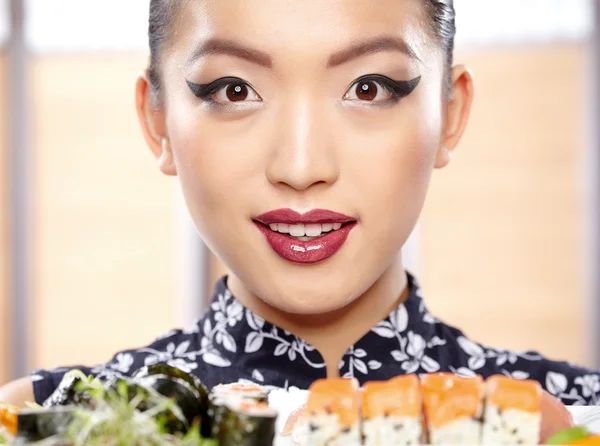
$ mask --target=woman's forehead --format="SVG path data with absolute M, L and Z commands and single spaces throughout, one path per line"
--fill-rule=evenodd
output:
M 401 53 L 418 58 L 424 47 L 431 43 L 424 9 L 419 0 L 379 0 L 375 1 L 355 0 L 190 0 L 182 4 L 178 22 L 171 44 L 187 53 L 188 58 L 196 56 L 199 48 L 205 48 L 216 41 L 234 41 L 248 48 L 261 49 L 263 53 L 274 55 L 300 54 L 309 57 L 317 57 L 366 42 L 379 40 L 390 46 L 395 42 Z M 326 61 L 332 62 L 329 56 Z

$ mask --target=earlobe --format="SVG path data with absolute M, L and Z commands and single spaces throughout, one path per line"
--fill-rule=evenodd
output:
M 442 146 L 438 151 L 436 157 L 435 164 L 435 168 L 442 168 L 447 166 L 450 162 L 453 156 L 453 151 L 448 149 L 444 146 Z
M 161 139 L 161 153 L 157 160 L 160 170 L 166 175 L 170 175 L 175 176 L 177 173 L 173 154 L 169 140 L 166 138 Z
M 473 78 L 471 72 L 467 67 L 459 65 L 453 68 L 452 75 L 453 84 L 452 90 L 449 95 L 445 123 L 442 138 L 442 142 L 437 154 L 435 166 L 437 168 L 445 167 L 450 161 L 455 150 L 465 131 L 469 118 L 474 95 Z
M 162 172 L 168 175 L 176 175 L 174 164 L 173 156 L 168 138 L 166 133 L 165 116 L 164 110 L 158 107 L 154 98 L 145 71 L 138 75 L 136 82 L 136 110 L 145 141 L 155 157 Z

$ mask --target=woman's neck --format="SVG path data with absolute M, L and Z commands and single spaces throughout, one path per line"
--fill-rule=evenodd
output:
M 349 347 L 365 335 L 368 331 L 408 297 L 407 278 L 403 269 L 400 254 L 384 273 L 368 290 L 346 307 L 325 314 L 311 315 L 297 315 L 283 312 L 269 305 L 255 295 L 249 292 L 243 284 L 235 275 L 231 275 L 228 281 L 228 286 L 233 295 L 244 305 L 256 314 L 275 325 L 303 339 L 317 349 L 323 357 L 327 366 L 327 373 L 329 377 L 337 377 L 339 373 L 338 364 Z

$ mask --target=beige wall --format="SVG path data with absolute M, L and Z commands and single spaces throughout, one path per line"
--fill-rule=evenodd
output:
M 8 354 L 9 314 L 8 299 L 9 288 L 7 267 L 8 249 L 8 223 L 7 225 L 8 189 L 7 142 L 6 121 L 7 117 L 6 110 L 7 108 L 6 97 L 7 78 L 6 73 L 6 54 L 0 49 L 0 384 L 8 379 Z
M 586 362 L 586 354 L 582 265 L 583 224 L 582 181 L 586 86 L 585 81 L 586 53 L 584 48 L 573 46 L 552 47 L 542 46 L 462 55 L 459 59 L 467 62 L 473 69 L 477 83 L 477 97 L 470 126 L 450 168 L 436 173 L 422 221 L 423 281 L 429 305 L 442 317 L 461 327 L 478 340 L 503 347 L 519 349 L 536 348 L 551 356 Z
M 94 364 L 108 359 L 116 350 L 146 344 L 156 336 L 179 324 L 180 307 L 175 268 L 177 252 L 174 207 L 175 182 L 160 174 L 141 136 L 134 110 L 134 82 L 136 75 L 147 63 L 143 55 L 42 56 L 34 61 L 32 71 L 34 107 L 36 227 L 34 237 L 35 251 L 35 301 L 32 327 L 35 351 L 33 366 L 77 363 Z
M 582 158 L 585 87 L 586 50 L 579 46 L 532 46 L 459 54 L 456 61 L 467 64 L 473 69 L 476 83 L 476 99 L 469 128 L 449 168 L 435 173 L 429 197 L 422 217 L 421 236 L 422 273 L 420 279 L 430 309 L 447 322 L 459 327 L 476 340 L 505 348 L 520 349 L 538 349 L 549 356 L 587 363 L 588 358 L 585 338 L 586 322 L 581 319 L 585 309 L 582 281 L 583 207 L 580 174 Z M 211 263 L 211 276 L 213 280 L 227 271 L 214 257 Z

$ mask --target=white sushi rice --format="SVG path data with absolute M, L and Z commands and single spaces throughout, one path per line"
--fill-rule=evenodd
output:
M 514 409 L 507 409 L 501 412 L 498 407 L 488 403 L 485 410 L 485 421 L 483 427 L 482 444 L 512 445 L 521 444 L 534 445 L 538 443 L 540 434 L 541 420 L 541 413 L 532 413 Z
M 361 440 L 360 423 L 358 422 L 349 429 L 345 429 L 339 424 L 339 420 L 337 414 L 318 414 L 320 415 L 306 417 L 298 426 L 294 433 L 293 439 L 296 444 L 304 446 L 359 446 L 362 444 Z
M 325 444 L 327 446 L 360 446 L 362 443 L 361 438 L 360 425 L 358 422 L 348 431 L 343 431 L 339 433 L 336 439 Z
M 370 420 L 364 420 L 363 424 L 364 446 L 393 446 L 416 445 L 423 443 L 423 435 L 422 426 L 420 418 L 408 417 L 377 417 Z
M 481 423 L 476 419 L 468 417 L 463 417 L 452 421 L 436 429 L 431 426 L 429 430 L 430 444 L 447 445 L 473 445 L 480 444 L 481 438 Z

